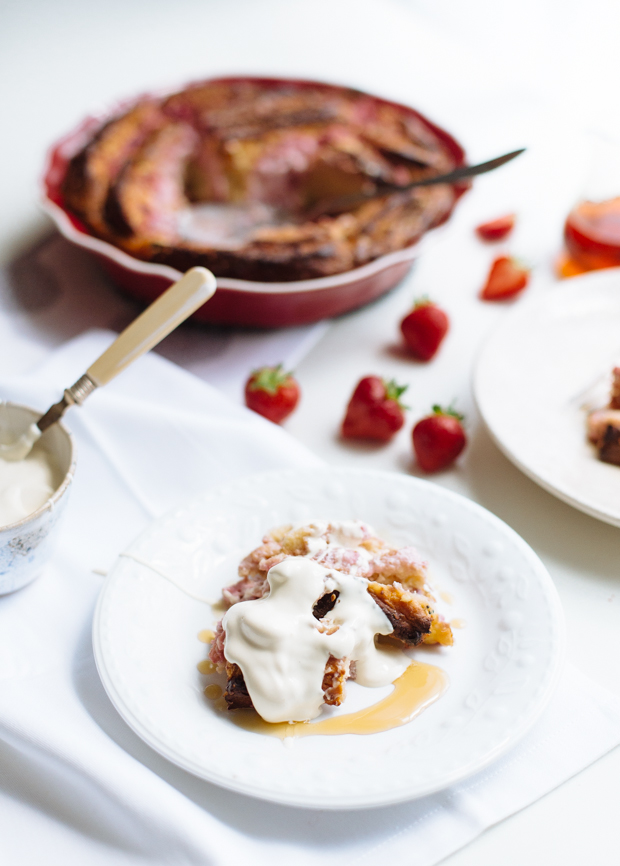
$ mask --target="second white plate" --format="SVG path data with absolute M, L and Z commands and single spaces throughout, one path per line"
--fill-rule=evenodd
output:
M 545 489 L 582 511 L 611 524 L 620 526 L 620 467 L 600 462 L 586 437 L 587 404 L 601 407 L 608 401 L 611 368 L 620 363 L 620 269 L 610 269 L 572 278 L 552 290 L 521 303 L 492 335 L 478 359 L 474 383 L 475 396 L 482 416 L 494 440 L 510 460 Z
M 324 809 L 360 808 L 394 803 L 435 792 L 481 769 L 515 743 L 530 728 L 546 704 L 559 675 L 564 647 L 563 616 L 555 588 L 542 563 L 520 537 L 485 509 L 441 487 L 411 477 L 371 471 L 329 469 L 276 473 L 236 481 L 203 495 L 158 520 L 131 546 L 129 553 L 151 566 L 121 556 L 106 580 L 96 612 L 93 637 L 96 663 L 105 688 L 122 717 L 154 750 L 191 773 L 232 790 L 286 804 Z M 197 639 L 198 631 L 215 626 L 212 608 L 181 591 L 162 575 L 172 578 L 194 595 L 218 598 L 222 586 L 235 581 L 237 564 L 271 526 L 313 519 L 363 519 L 394 545 L 414 544 L 429 560 L 433 582 L 453 599 L 443 612 L 466 621 L 466 627 L 455 632 L 454 647 L 418 649 L 417 656 L 445 668 L 451 683 L 446 693 L 411 723 L 380 734 L 302 737 L 286 749 L 278 739 L 242 730 L 203 695 L 205 680 L 195 668 L 207 650 Z M 381 699 L 392 688 L 372 690 L 351 684 L 343 712 Z

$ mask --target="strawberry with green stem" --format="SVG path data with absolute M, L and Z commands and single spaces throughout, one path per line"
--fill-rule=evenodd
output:
M 421 469 L 428 473 L 436 472 L 448 466 L 457 458 L 464 448 L 467 440 L 462 424 L 464 417 L 451 407 L 445 410 L 434 404 L 432 414 L 422 419 L 414 426 L 412 434 L 413 446 L 417 461 Z
M 291 414 L 298 404 L 300 396 L 300 387 L 290 372 L 284 372 L 282 364 L 272 367 L 264 367 L 253 371 L 245 386 L 245 403 L 251 409 L 274 423 L 280 423 Z
M 401 403 L 400 398 L 408 386 L 400 386 L 393 380 L 387 381 L 377 376 L 366 376 L 359 381 L 350 399 L 342 425 L 341 431 L 343 438 L 372 440 L 382 442 L 388 442 L 404 424 L 404 411 L 408 408 Z

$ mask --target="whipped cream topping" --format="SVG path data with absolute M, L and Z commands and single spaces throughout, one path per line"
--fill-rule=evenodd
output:
M 362 686 L 377 687 L 388 685 L 404 672 L 410 661 L 405 654 L 392 648 L 375 646 L 374 636 L 378 634 L 387 635 L 393 631 L 390 621 L 368 593 L 366 581 L 357 576 L 328 569 L 308 557 L 290 557 L 271 568 L 268 574 L 269 594 L 259 599 L 237 603 L 228 610 L 223 621 L 226 637 L 224 651 L 226 659 L 241 668 L 247 688 L 257 712 L 268 722 L 301 721 L 313 719 L 320 713 L 323 702 L 322 682 L 328 657 L 356 661 L 356 679 Z M 340 593 L 334 608 L 321 622 L 313 616 L 313 606 L 320 597 L 336 590 Z M 317 543 L 320 528 L 317 523 Z
M 10 443 L 4 443 L 0 444 L 0 456 L 2 459 L 15 461 L 24 459 L 30 452 L 33 446 L 41 436 L 41 431 L 34 422 L 28 428 L 17 440 Z
M 20 460 L 6 460 L 0 457 L 0 527 L 14 523 L 34 512 L 47 501 L 59 485 L 58 471 L 50 454 L 40 444 L 36 444 L 28 456 Z

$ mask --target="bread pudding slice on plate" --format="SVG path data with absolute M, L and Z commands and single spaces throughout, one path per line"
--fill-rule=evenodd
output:
M 316 521 L 297 527 L 289 525 L 274 529 L 265 535 L 260 546 L 243 559 L 239 567 L 240 580 L 222 591 L 230 610 L 217 625 L 209 657 L 218 670 L 227 672 L 226 700 L 229 710 L 255 708 L 268 722 L 303 721 L 317 717 L 322 703 L 337 707 L 344 701 L 346 679 L 355 679 L 363 685 L 387 685 L 403 673 L 411 660 L 399 650 L 426 644 L 453 645 L 452 627 L 435 611 L 435 601 L 427 581 L 427 564 L 414 547 L 392 548 L 361 521 Z M 272 675 L 265 670 L 270 666 L 276 672 Z M 387 646 L 379 636 L 390 638 Z

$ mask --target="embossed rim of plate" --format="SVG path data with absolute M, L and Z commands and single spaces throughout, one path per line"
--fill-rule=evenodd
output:
M 488 533 L 485 543 L 485 553 L 496 545 L 502 552 L 505 543 L 510 554 L 522 560 L 529 569 L 529 576 L 546 607 L 542 623 L 548 636 L 548 658 L 544 667 L 536 667 L 535 689 L 525 706 L 504 721 L 490 738 L 491 746 L 473 758 L 470 749 L 464 749 L 460 764 L 439 778 L 419 782 L 407 780 L 405 786 L 396 784 L 382 791 L 372 774 L 366 785 L 344 797 L 341 792 L 309 789 L 302 779 L 297 789 L 290 790 L 291 778 L 280 791 L 272 778 L 251 784 L 239 777 L 238 772 L 216 772 L 207 761 L 199 761 L 171 743 L 166 730 L 143 713 L 140 702 L 132 702 L 123 691 L 118 669 L 113 660 L 110 641 L 104 630 L 109 624 L 109 609 L 104 615 L 107 600 L 115 586 L 126 585 L 128 572 L 119 565 L 136 564 L 126 558 L 119 559 L 109 573 L 99 598 L 93 622 L 93 647 L 98 672 L 108 696 L 119 713 L 134 732 L 159 754 L 190 773 L 232 791 L 291 806 L 322 809 L 347 810 L 389 805 L 425 796 L 446 788 L 483 769 L 515 745 L 533 726 L 545 708 L 559 680 L 565 653 L 565 629 L 563 613 L 556 589 L 543 564 L 526 542 L 497 517 L 470 500 L 439 486 L 423 480 L 381 471 L 327 468 L 273 472 L 241 479 L 214 488 L 153 522 L 129 548 L 135 550 L 161 543 L 181 515 L 217 504 L 220 509 L 225 497 L 280 484 L 302 483 L 314 487 L 346 483 L 389 488 L 391 497 L 396 486 L 424 503 L 422 523 L 427 516 L 430 525 L 429 499 L 475 523 L 480 523 Z M 372 748 L 364 749 L 366 738 L 360 738 L 349 750 L 364 757 Z M 315 738 L 304 738 L 303 743 L 316 742 Z M 511 615 L 503 613 L 501 619 L 505 621 Z M 112 607 L 113 618 L 120 612 Z M 410 730 L 408 725 L 394 731 Z M 500 690 L 492 694 L 507 694 Z

